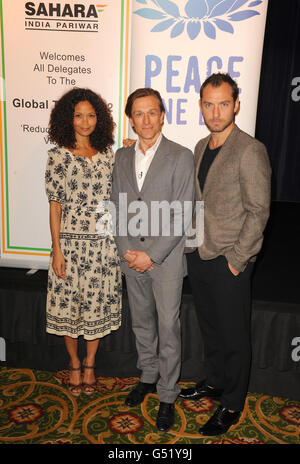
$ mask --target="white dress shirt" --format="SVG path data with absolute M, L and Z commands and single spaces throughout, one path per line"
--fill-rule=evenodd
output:
M 152 161 L 158 147 L 162 138 L 162 132 L 155 143 L 152 147 L 147 150 L 145 154 L 142 152 L 139 146 L 138 141 L 135 146 L 135 161 L 136 177 L 139 190 L 141 190 L 147 173 Z

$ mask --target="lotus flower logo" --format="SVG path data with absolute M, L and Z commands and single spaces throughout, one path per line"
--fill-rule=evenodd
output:
M 144 18 L 158 21 L 156 25 L 151 29 L 151 32 L 161 32 L 170 29 L 170 37 L 174 38 L 182 34 L 185 29 L 190 39 L 193 40 L 203 31 L 205 35 L 211 39 L 216 39 L 217 30 L 233 34 L 234 30 L 232 23 L 246 20 L 252 17 L 261 14 L 254 9 L 264 1 L 262 0 L 188 0 L 184 8 L 177 6 L 178 0 L 136 0 L 137 2 L 146 6 L 135 11 L 134 13 Z

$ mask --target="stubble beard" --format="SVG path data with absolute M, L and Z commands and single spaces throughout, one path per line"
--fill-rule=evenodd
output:
M 212 125 L 208 123 L 208 122 L 204 120 L 207 127 L 210 131 L 212 133 L 220 133 L 226 130 L 234 121 L 234 117 L 229 121 L 228 121 L 221 126 L 222 127 L 216 128 Z

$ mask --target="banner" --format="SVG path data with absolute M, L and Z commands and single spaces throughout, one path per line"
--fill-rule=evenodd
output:
M 229 73 L 239 83 L 241 108 L 236 120 L 241 129 L 254 136 L 261 61 L 267 6 L 267 0 L 110 0 L 95 5 L 89 1 L 43 2 L 19 0 L 0 0 L 2 69 L 3 81 L 0 112 L 2 135 L 0 143 L 1 192 L 1 208 L 2 212 L 0 265 L 39 268 L 47 268 L 51 241 L 49 227 L 48 203 L 44 190 L 44 173 L 49 143 L 47 129 L 50 112 L 55 100 L 71 87 L 88 87 L 100 93 L 111 106 L 117 127 L 115 148 L 119 147 L 127 133 L 127 122 L 123 115 L 127 91 L 146 86 L 159 90 L 163 98 L 166 112 L 164 135 L 193 150 L 198 140 L 208 134 L 198 105 L 200 85 L 211 73 L 220 71 Z M 130 128 L 129 137 L 137 138 Z
M 46 2 L 15 0 L 0 0 L 1 30 L 1 64 L 2 88 L 0 113 L 2 133 L 0 146 L 1 152 L 1 254 L 0 265 L 20 267 L 47 268 L 51 243 L 49 224 L 49 208 L 44 188 L 44 174 L 48 151 L 51 147 L 47 133 L 50 113 L 55 101 L 64 93 L 74 87 L 87 87 L 100 94 L 112 108 L 113 118 L 117 125 L 115 136 L 115 149 L 121 145 L 127 123 L 123 116 L 129 81 L 131 0 L 107 0 L 97 4 L 85 0 L 60 2 Z
M 134 0 L 133 5 L 132 32 L 132 56 L 130 91 L 146 86 L 159 90 L 163 98 L 166 111 L 164 134 L 169 138 L 193 150 L 198 140 L 208 135 L 198 104 L 200 87 L 206 78 L 214 72 L 228 72 L 232 78 L 237 80 L 240 90 L 241 109 L 236 121 L 240 128 L 254 136 L 261 62 L 267 7 L 267 0 Z M 135 138 L 134 132 L 130 131 L 130 137 Z

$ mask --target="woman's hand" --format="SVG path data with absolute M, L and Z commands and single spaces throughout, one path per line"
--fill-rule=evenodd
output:
M 55 274 L 59 277 L 65 280 L 66 276 L 65 261 L 62 251 L 60 247 L 60 232 L 61 218 L 62 208 L 60 202 L 50 201 L 50 226 L 52 241 L 52 267 Z
M 65 260 L 62 252 L 60 249 L 56 251 L 53 251 L 52 266 L 53 270 L 57 277 L 61 277 L 64 281 L 66 277 Z
M 127 139 L 123 139 L 123 147 L 127 148 L 128 147 L 132 146 L 136 141 L 136 140 L 125 138 Z

